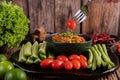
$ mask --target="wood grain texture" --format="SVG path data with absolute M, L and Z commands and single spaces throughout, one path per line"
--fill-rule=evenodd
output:
M 83 23 L 83 27 L 82 25 L 83 29 L 83 33 L 89 33 L 94 32 L 92 33 L 98 32 L 111 34 L 118 35 L 118 28 L 120 27 L 119 22 L 120 24 L 120 3 L 112 3 L 114 2 L 108 3 L 104 0 L 93 0 L 89 7 L 89 10 L 88 17 Z
M 54 32 L 54 0 L 28 0 L 29 8 L 29 17 L 31 22 L 30 23 L 30 33 L 32 33 L 36 30 L 35 29 L 41 26 L 46 27 L 44 28 L 48 31 L 46 32 Z
M 0 0 L 0 4 L 2 1 L 4 0 Z
M 67 20 L 72 18 L 72 17 L 80 8 L 80 2 L 82 1 L 78 0 L 55 0 L 55 32 L 65 32 L 67 29 L 66 22 Z M 75 31 L 73 31 L 79 33 L 80 31 L 80 25 L 77 25 L 77 27 Z
M 120 80 L 120 66 L 116 71 L 116 73 L 118 80 Z
M 23 10 L 26 16 L 27 16 L 29 15 L 28 8 L 27 2 L 28 4 L 27 0 L 8 0 L 13 2 L 12 3 L 17 5 L 23 8 Z

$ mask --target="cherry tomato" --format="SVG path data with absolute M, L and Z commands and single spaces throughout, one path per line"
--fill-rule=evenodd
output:
M 87 59 L 84 55 L 80 55 L 80 60 L 84 60 L 87 61 Z
M 59 69 L 63 67 L 63 64 L 64 62 L 60 60 L 54 60 L 52 63 L 52 68 L 55 70 Z
M 64 68 L 67 70 L 72 70 L 73 66 L 72 62 L 71 61 L 68 61 L 64 62 Z
M 79 70 L 81 66 L 80 61 L 76 59 L 75 59 L 71 61 L 73 65 L 73 67 L 74 69 Z
M 68 58 L 64 55 L 59 55 L 59 57 L 58 55 L 56 59 L 60 60 L 66 62 L 64 61 L 68 61 Z
M 88 66 L 88 65 L 87 61 L 83 60 L 80 60 L 81 68 L 87 68 Z
M 118 43 L 117 48 L 120 48 L 120 44 L 119 45 Z
M 120 53 L 120 48 L 116 49 L 118 50 L 118 53 Z
M 76 28 L 76 24 L 74 20 L 70 19 L 67 21 L 67 24 L 68 28 L 74 30 Z
M 51 65 L 54 60 L 53 58 L 48 58 L 44 59 L 42 62 L 41 60 L 40 66 L 43 68 L 47 68 L 51 67 Z
M 71 60 L 76 59 L 80 60 L 80 56 L 77 55 L 77 54 L 73 54 L 69 56 L 68 59 Z

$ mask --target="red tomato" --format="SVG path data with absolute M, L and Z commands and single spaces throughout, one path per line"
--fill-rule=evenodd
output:
M 47 68 L 51 67 L 51 63 L 55 60 L 52 58 L 48 58 L 44 59 L 42 62 L 41 60 L 40 66 L 43 68 Z
M 64 68 L 67 70 L 72 70 L 73 66 L 72 62 L 71 61 L 68 61 L 64 62 Z
M 118 50 L 118 53 L 120 53 L 120 48 L 116 49 Z
M 68 61 L 68 58 L 64 55 L 59 55 L 59 57 L 58 55 L 56 59 L 58 60 L 65 61 L 63 62 Z
M 60 60 L 54 60 L 52 63 L 52 68 L 55 70 L 59 69 L 63 67 L 63 64 L 64 62 Z
M 87 59 L 84 55 L 80 55 L 80 60 L 84 60 L 87 61 Z
M 73 67 L 74 69 L 79 70 L 81 66 L 80 61 L 76 59 L 75 59 L 71 61 L 73 65 Z
M 76 59 L 80 60 L 80 56 L 77 55 L 77 54 L 73 54 L 69 56 L 68 59 L 71 60 Z
M 67 24 L 68 28 L 73 30 L 74 29 L 76 28 L 76 24 L 74 20 L 70 19 L 67 21 Z
M 87 68 L 88 66 L 88 65 L 87 61 L 83 60 L 80 60 L 81 68 Z
M 120 48 L 120 44 L 119 45 L 118 43 L 117 48 Z

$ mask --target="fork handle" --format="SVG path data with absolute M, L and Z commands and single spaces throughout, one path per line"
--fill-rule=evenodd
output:
M 88 4 L 90 4 L 92 1 L 93 0 L 88 0 Z
M 91 2 L 93 0 L 88 0 L 88 2 Z

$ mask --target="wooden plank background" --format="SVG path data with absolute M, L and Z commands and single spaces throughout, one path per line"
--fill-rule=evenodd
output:
M 35 29 L 41 26 L 44 26 L 47 32 L 53 32 L 51 33 L 58 32 L 63 32 L 67 30 L 66 23 L 67 20 L 72 17 L 73 13 L 74 15 L 76 11 L 80 9 L 81 6 L 86 4 L 87 2 L 87 0 L 12 0 L 13 3 L 18 5 L 22 7 L 23 7 L 25 13 L 30 20 L 30 33 L 33 33 Z M 80 24 L 78 24 L 76 29 L 74 32 L 87 34 L 91 33 L 95 33 L 98 32 L 111 34 L 115 35 L 119 35 L 120 36 L 120 2 L 119 3 L 115 3 L 111 2 L 112 3 L 107 3 L 106 0 L 93 0 L 91 4 L 88 6 L 89 12 L 87 19 Z M 0 0 L 1 1 L 3 1 L 4 0 Z M 10 0 L 9 0 L 7 1 L 12 1 Z
M 89 32 L 87 33 L 94 32 L 99 32 L 111 34 L 118 35 L 120 35 L 120 28 L 119 30 L 120 26 L 120 1 L 119 3 L 115 3 L 111 2 L 112 3 L 107 3 L 106 0 L 94 0 L 91 4 L 90 6 L 89 4 L 89 12 L 88 17 L 83 23 L 83 33 Z

